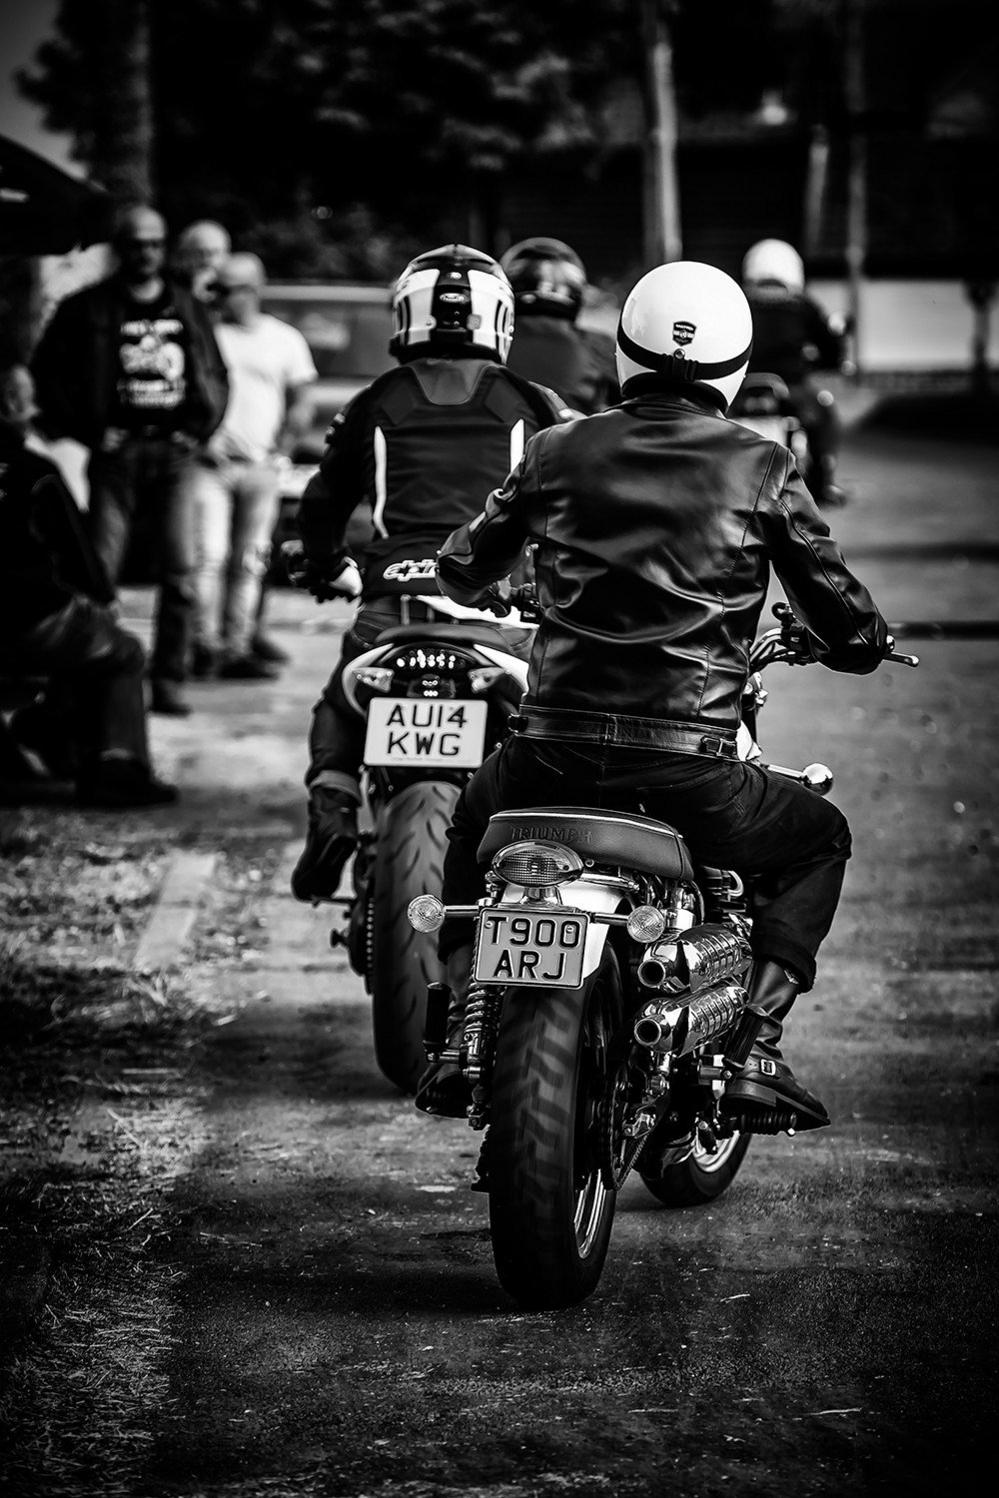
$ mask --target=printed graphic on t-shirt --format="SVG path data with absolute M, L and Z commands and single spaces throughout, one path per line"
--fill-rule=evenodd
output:
M 156 422 L 183 406 L 186 394 L 186 331 L 182 322 L 168 310 L 148 316 L 127 316 L 120 326 L 119 356 L 118 401 L 124 422 Z

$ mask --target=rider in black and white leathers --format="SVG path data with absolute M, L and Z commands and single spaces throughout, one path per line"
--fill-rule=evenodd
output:
M 347 705 L 340 685 L 344 665 L 368 648 L 386 627 L 429 618 L 428 608 L 403 596 L 437 591 L 432 559 L 450 530 L 475 514 L 484 493 L 518 462 L 528 439 L 541 428 L 571 416 L 557 396 L 505 369 L 513 317 L 513 295 L 498 263 L 477 251 L 458 244 L 431 251 L 413 261 L 400 278 L 394 294 L 394 333 L 391 347 L 400 364 L 368 385 L 333 421 L 321 465 L 304 490 L 297 525 L 312 572 L 331 579 L 352 555 L 362 576 L 361 607 L 344 639 L 341 657 L 313 713 L 306 783 L 309 789 L 309 830 L 305 849 L 291 880 L 294 894 L 304 900 L 332 897 L 355 840 L 364 724 Z M 364 511 L 364 533 L 347 544 L 348 527 Z

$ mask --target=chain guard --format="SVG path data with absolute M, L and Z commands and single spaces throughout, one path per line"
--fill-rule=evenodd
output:
M 617 1190 L 622 1186 L 638 1159 L 648 1135 L 633 1139 L 623 1134 L 623 1127 L 628 1107 L 628 1061 L 627 1056 L 608 1077 L 598 1111 L 597 1121 L 598 1143 L 598 1163 L 603 1183 L 608 1190 Z

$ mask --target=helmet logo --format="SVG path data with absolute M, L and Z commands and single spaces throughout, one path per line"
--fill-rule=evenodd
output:
M 466 293 L 459 291 L 444 291 L 439 293 L 439 301 L 450 304 L 465 303 L 468 299 Z
M 688 321 L 679 320 L 674 322 L 672 329 L 672 335 L 675 342 L 683 347 L 690 344 L 696 333 L 696 325 Z

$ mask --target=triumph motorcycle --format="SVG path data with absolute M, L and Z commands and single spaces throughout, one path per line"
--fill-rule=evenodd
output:
M 394 559 L 381 573 L 379 588 L 399 596 L 404 619 L 412 602 L 426 606 L 436 618 L 386 629 L 371 648 L 345 665 L 341 681 L 348 705 L 365 721 L 358 845 L 351 868 L 351 892 L 329 902 L 341 908 L 345 923 L 330 930 L 330 945 L 343 947 L 371 997 L 375 1056 L 382 1074 L 403 1092 L 414 1093 L 426 1062 L 423 1043 L 427 987 L 443 977 L 434 937 L 414 929 L 406 915 L 413 897 L 442 883 L 445 836 L 461 788 L 488 752 L 506 736 L 508 720 L 526 689 L 527 662 L 501 647 L 497 627 L 522 630 L 533 626 L 528 607 L 512 607 L 504 617 L 456 605 L 436 591 L 433 556 Z M 354 566 L 331 580 L 314 575 L 304 564 L 299 542 L 282 547 L 285 572 L 294 585 L 308 589 L 318 601 L 359 596 L 362 582 Z
M 748 1001 L 752 893 L 732 870 L 695 866 L 684 840 L 671 826 L 636 812 L 561 806 L 502 811 L 491 818 L 478 853 L 489 865 L 485 896 L 475 904 L 446 906 L 429 891 L 412 900 L 408 918 L 420 933 L 436 932 L 447 915 L 473 917 L 477 934 L 460 1044 L 447 1043 L 448 988 L 438 981 L 427 991 L 426 1056 L 457 1063 L 471 1087 L 468 1125 L 484 1134 L 474 1188 L 488 1193 L 490 1231 L 497 1274 L 504 1289 L 525 1308 L 547 1309 L 576 1303 L 597 1287 L 609 1244 L 617 1194 L 633 1169 L 661 1203 L 675 1209 L 713 1201 L 732 1184 L 754 1136 L 808 1127 L 791 1109 L 728 1103 L 725 1091 L 736 1073 L 725 1059 Z M 780 626 L 761 635 L 753 646 L 738 738 L 740 758 L 762 764 L 756 733 L 757 715 L 767 696 L 760 673 L 775 661 L 803 664 L 811 660 L 804 630 L 785 603 L 776 605 Z M 770 768 L 826 795 L 834 778 L 825 766 L 813 763 L 800 772 L 771 764 Z M 886 658 L 915 666 L 918 658 L 897 654 L 890 638 Z

